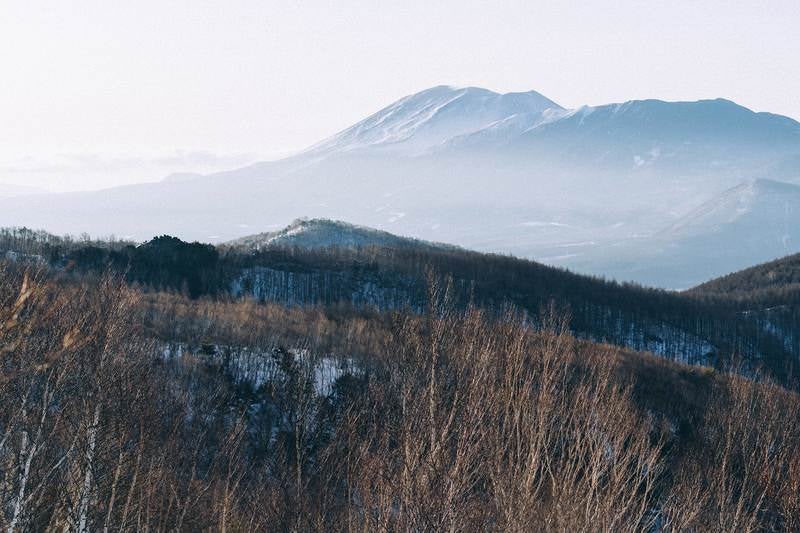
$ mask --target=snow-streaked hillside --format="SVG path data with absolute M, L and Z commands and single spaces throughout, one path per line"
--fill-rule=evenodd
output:
M 398 248 L 421 247 L 452 247 L 449 245 L 432 243 L 399 236 L 370 228 L 327 219 L 298 219 L 282 230 L 257 234 L 244 237 L 224 243 L 223 246 L 243 250 L 260 250 L 272 247 L 297 247 L 309 249 L 319 249 L 332 247 L 357 248 L 371 246 L 378 246 Z

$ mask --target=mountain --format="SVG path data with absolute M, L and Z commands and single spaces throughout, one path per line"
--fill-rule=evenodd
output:
M 399 249 L 408 248 L 455 248 L 445 244 L 437 244 L 399 236 L 387 232 L 343 222 L 324 219 L 298 219 L 282 230 L 251 235 L 223 243 L 221 247 L 241 251 L 258 251 L 269 248 L 296 247 L 307 249 L 322 249 L 333 247 L 352 249 L 373 246 L 387 247 Z
M 662 246 L 662 233 L 726 190 L 753 178 L 800 182 L 800 123 L 783 116 L 753 112 L 724 99 L 689 102 L 638 101 L 567 110 L 537 92 L 499 94 L 485 89 L 440 86 L 403 98 L 341 132 L 291 157 L 206 176 L 175 176 L 164 181 L 91 192 L 44 195 L 0 200 L 0 225 L 28 226 L 64 233 L 113 234 L 138 241 L 164 231 L 191 240 L 223 242 L 265 230 L 278 230 L 299 217 L 336 219 L 425 240 L 450 243 L 483 251 L 509 253 L 587 272 L 621 278 L 644 265 L 654 246 Z M 677 264 L 647 278 L 649 283 L 670 288 L 683 267 Z M 625 267 L 606 270 L 607 256 L 619 249 L 628 250 Z M 727 271 L 722 258 L 702 275 L 717 276 Z M 691 265 L 691 255 L 680 259 Z
M 755 239 L 762 242 L 766 241 L 778 246 L 779 255 L 785 255 L 789 249 L 798 247 L 800 232 L 796 222 L 800 221 L 800 186 L 768 180 L 760 179 L 743 183 L 722 193 L 717 197 L 705 203 L 664 231 L 661 237 L 672 239 L 685 239 L 712 234 L 718 236 L 727 235 L 738 240 L 740 246 L 747 244 L 756 244 Z
M 563 111 L 562 107 L 535 91 L 501 94 L 477 87 L 457 88 L 446 86 L 438 86 L 406 97 L 307 150 L 304 155 L 319 156 L 361 150 L 383 149 L 406 154 L 416 154 L 453 138 L 482 130 L 487 127 L 514 118 L 518 118 L 527 122 L 535 122 L 548 110 Z
M 618 278 L 631 280 L 646 284 L 658 283 L 673 288 L 687 288 L 713 278 L 800 251 L 800 186 L 769 180 L 760 179 L 745 182 L 725 191 L 695 209 L 655 235 L 640 239 L 617 243 L 606 250 L 592 250 L 584 260 L 587 268 L 592 267 Z
M 716 307 L 739 308 L 738 315 L 759 326 L 764 335 L 780 338 L 784 348 L 794 353 L 800 353 L 800 253 L 746 268 L 705 282 L 689 290 L 684 294 L 706 303 L 711 303 Z M 796 358 L 792 364 L 796 366 Z
M 795 143 L 800 135 L 797 122 L 789 118 L 769 113 L 756 113 L 729 100 L 721 99 L 686 102 L 668 102 L 650 99 L 591 107 L 584 106 L 566 115 L 560 120 L 545 124 L 524 134 L 524 140 L 544 139 L 565 139 L 571 145 L 584 148 L 587 142 L 592 146 L 605 148 L 610 147 L 641 150 L 656 142 L 673 145 L 693 146 L 698 144 L 723 148 L 742 146 L 754 149 L 773 144 Z

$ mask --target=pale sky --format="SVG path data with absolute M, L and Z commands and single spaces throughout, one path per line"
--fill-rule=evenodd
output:
M 536 90 L 566 107 L 648 98 L 675 100 L 726 97 L 750 108 L 800 118 L 800 1 L 552 1 L 374 1 L 136 0 L 1 0 L 0 43 L 0 183 L 28 184 L 56 190 L 72 190 L 159 179 L 173 171 L 219 171 L 304 148 L 403 96 L 439 84 L 482 86 L 499 92 Z

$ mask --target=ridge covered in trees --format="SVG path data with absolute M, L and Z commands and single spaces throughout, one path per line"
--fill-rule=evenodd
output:
M 708 281 L 694 288 L 690 292 L 695 295 L 702 297 L 723 299 L 733 302 L 738 302 L 742 305 L 761 306 L 770 306 L 796 304 L 800 301 L 800 254 L 796 254 L 758 265 Z
M 47 264 L 66 275 L 98 275 L 110 268 L 131 283 L 151 290 L 183 292 L 193 298 L 251 298 L 262 302 L 303 306 L 342 306 L 367 309 L 422 312 L 428 304 L 426 289 L 431 273 L 452 280 L 452 303 L 461 309 L 476 306 L 500 316 L 511 307 L 535 320 L 541 309 L 554 304 L 570 316 L 569 327 L 580 338 L 656 353 L 683 362 L 715 366 L 722 369 L 736 363 L 748 375 L 765 374 L 785 384 L 793 384 L 800 351 L 800 318 L 792 305 L 766 312 L 760 302 L 744 304 L 732 296 L 721 297 L 698 290 L 678 293 L 597 279 L 514 257 L 473 252 L 456 248 L 367 246 L 312 248 L 277 246 L 251 250 L 184 242 L 174 237 L 160 236 L 138 246 L 122 242 L 76 242 L 42 237 L 12 240 L 0 234 L 0 250 L 24 242 L 29 257 L 48 257 Z

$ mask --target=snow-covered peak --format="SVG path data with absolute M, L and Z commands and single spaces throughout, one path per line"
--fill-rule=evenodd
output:
M 459 88 L 448 86 L 437 86 L 403 98 L 349 128 L 310 148 L 306 153 L 319 155 L 379 147 L 404 153 L 416 153 L 440 144 L 450 139 L 480 130 L 515 116 L 525 116 L 532 120 L 548 110 L 562 110 L 559 105 L 535 91 L 500 94 L 486 89 L 474 87 Z
M 796 142 L 800 137 L 800 123 L 788 117 L 766 113 L 758 113 L 729 100 L 719 98 L 711 100 L 669 102 L 655 99 L 637 100 L 598 106 L 584 106 L 566 113 L 562 119 L 535 129 L 535 134 L 550 134 L 557 130 L 569 130 L 584 134 L 601 134 L 627 140 L 639 138 L 643 135 L 665 139 L 674 139 L 683 142 L 701 140 L 724 140 L 728 142 L 762 142 L 787 141 Z

